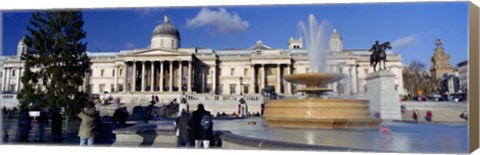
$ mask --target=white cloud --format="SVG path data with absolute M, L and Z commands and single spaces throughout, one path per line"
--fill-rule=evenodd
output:
M 157 12 L 162 11 L 165 9 L 157 8 L 136 8 L 134 9 L 133 9 L 135 13 L 141 17 L 148 17 L 155 16 Z
M 125 49 L 129 49 L 127 50 L 134 49 L 135 48 L 135 44 L 134 44 L 131 42 L 126 42 L 125 45 Z
M 187 19 L 186 24 L 186 28 L 204 28 L 209 31 L 213 34 L 229 34 L 233 33 L 242 32 L 246 30 L 249 26 L 249 22 L 241 19 L 241 18 L 238 14 L 234 12 L 230 13 L 225 8 L 221 8 L 217 11 L 206 8 L 202 8 L 199 13 L 195 17 L 191 19 Z
M 418 39 L 418 35 L 416 34 L 412 34 L 404 37 L 399 38 L 393 42 L 392 46 L 394 47 L 392 48 L 398 48 L 402 49 L 403 48 L 407 48 L 412 46 L 416 44 Z

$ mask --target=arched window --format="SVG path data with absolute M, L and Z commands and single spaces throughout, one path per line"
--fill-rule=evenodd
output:
M 173 39 L 172 38 L 171 47 L 174 48 L 174 46 L 175 40 Z

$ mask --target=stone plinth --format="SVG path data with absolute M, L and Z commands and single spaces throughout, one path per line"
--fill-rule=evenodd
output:
M 380 118 L 386 120 L 401 120 L 400 98 L 398 93 L 395 89 L 395 84 L 394 82 L 395 78 L 395 74 L 387 70 L 384 70 L 375 72 L 369 74 L 366 79 L 367 83 L 367 89 L 366 96 L 369 101 L 370 112 L 372 116 Z

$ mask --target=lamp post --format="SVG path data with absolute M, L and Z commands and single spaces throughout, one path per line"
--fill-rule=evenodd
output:
M 243 77 L 241 77 L 239 78 L 240 84 L 240 95 L 243 95 Z

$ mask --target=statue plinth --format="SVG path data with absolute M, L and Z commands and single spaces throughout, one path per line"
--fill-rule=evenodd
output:
M 366 96 L 369 101 L 370 112 L 374 117 L 379 118 L 386 120 L 401 120 L 400 98 L 398 93 L 395 89 L 395 74 L 390 71 L 386 70 L 381 70 L 383 71 L 379 71 L 371 73 L 366 77 L 367 85 Z

